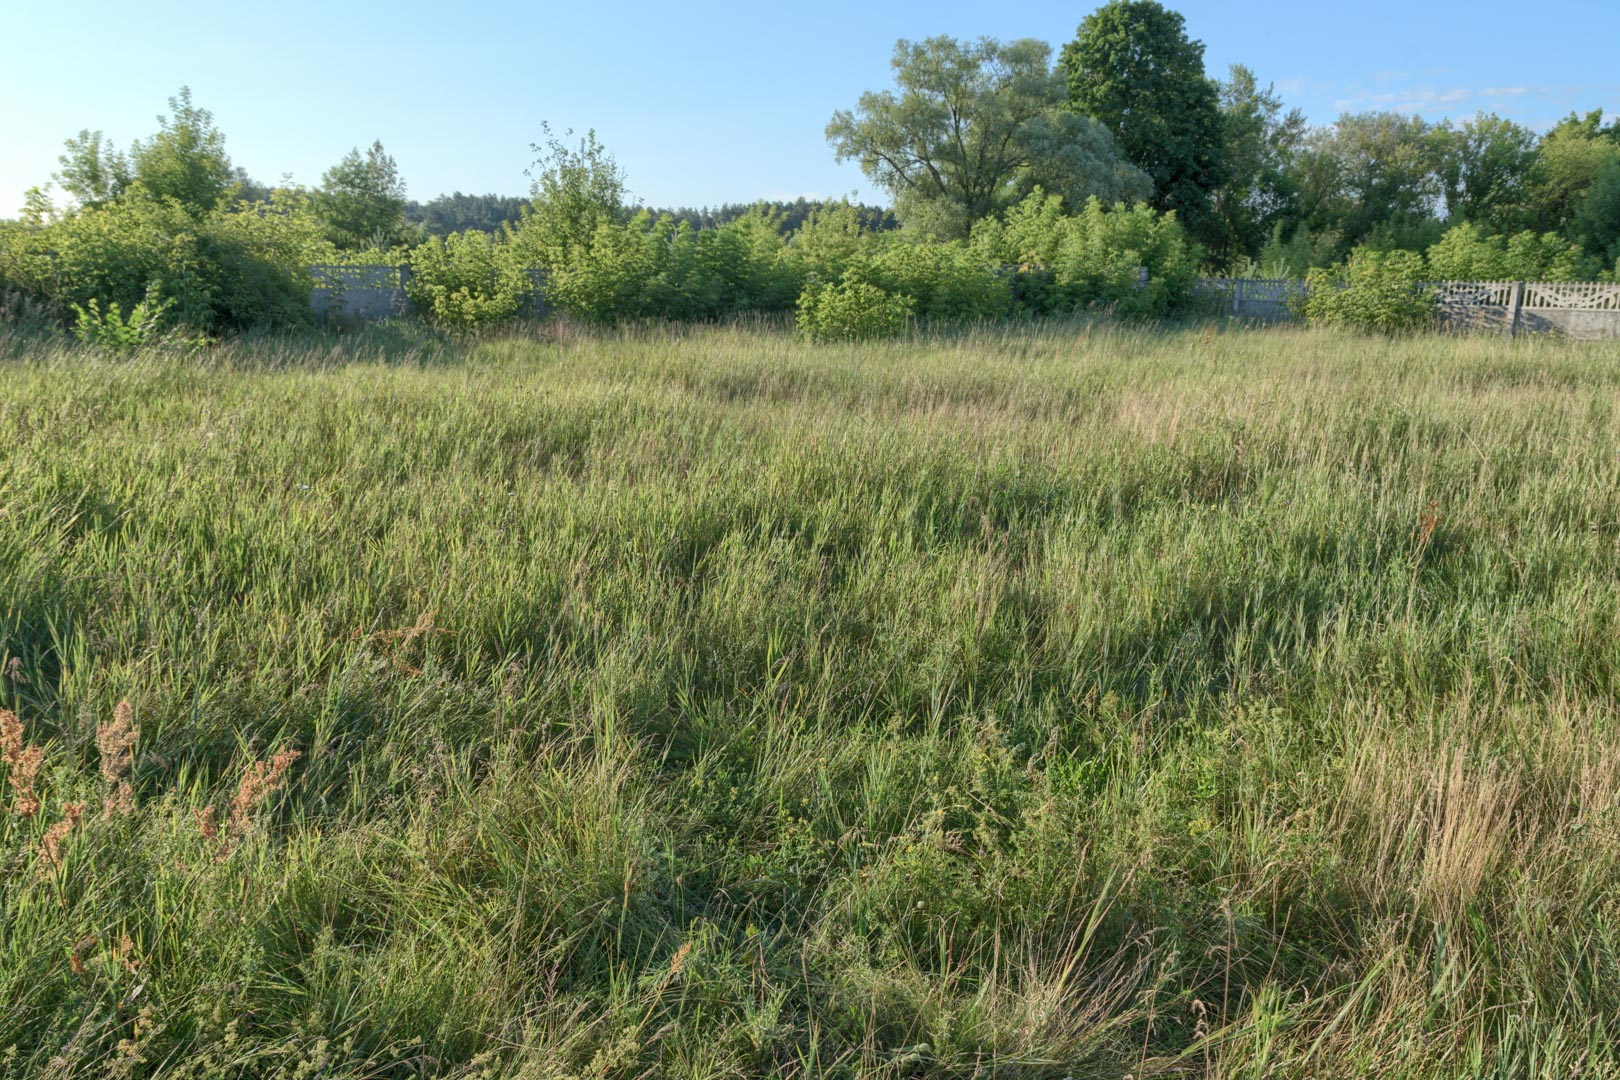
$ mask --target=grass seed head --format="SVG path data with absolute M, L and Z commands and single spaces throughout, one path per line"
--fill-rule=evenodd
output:
M 42 747 L 24 745 L 21 720 L 10 710 L 0 709 L 0 760 L 7 766 L 8 782 L 15 792 L 11 809 L 18 817 L 30 817 L 38 811 L 41 805 L 34 788 L 34 783 L 43 761 L 44 751 Z
M 101 776 L 112 787 L 105 800 L 104 815 L 110 817 L 113 813 L 128 814 L 134 811 L 133 790 L 126 777 L 133 760 L 132 748 L 140 732 L 134 723 L 132 706 L 124 699 L 115 707 L 113 721 L 97 726 L 96 741 L 100 757 Z
M 285 749 L 274 754 L 268 762 L 253 762 L 244 773 L 232 802 L 228 826 L 231 834 L 240 837 L 250 831 L 255 814 L 271 795 L 284 786 L 287 770 L 301 755 L 299 750 Z
M 62 819 L 48 827 L 41 841 L 38 851 L 45 859 L 48 864 L 48 869 L 58 870 L 62 867 L 61 847 L 81 819 L 85 806 L 83 802 L 64 803 Z M 41 866 L 41 873 L 46 872 L 47 866 Z

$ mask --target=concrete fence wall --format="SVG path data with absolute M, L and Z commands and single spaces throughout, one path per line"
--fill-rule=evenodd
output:
M 407 289 L 412 271 L 408 265 L 364 265 L 319 264 L 310 267 L 313 283 L 310 306 L 318 314 L 330 314 L 349 319 L 375 321 L 408 313 L 410 309 Z M 538 316 L 545 314 L 539 288 L 544 272 L 531 269 L 528 273 L 535 287 L 526 314 Z
M 1436 294 L 1440 323 L 1448 329 L 1514 334 L 1552 332 L 1580 340 L 1620 340 L 1620 283 L 1478 282 L 1447 281 L 1424 286 Z M 331 313 L 351 319 L 378 320 L 409 312 L 407 289 L 411 272 L 408 266 L 323 264 L 310 267 L 314 283 L 310 304 L 317 313 Z M 1292 319 L 1306 291 L 1303 281 L 1290 279 L 1200 278 L 1196 288 L 1237 317 L 1273 322 Z M 537 316 L 545 314 L 540 296 L 541 270 L 530 270 L 535 288 L 528 314 Z
M 410 273 L 409 267 L 402 265 L 318 265 L 310 267 L 314 285 L 311 295 L 311 307 L 318 314 L 331 314 L 346 318 L 374 321 L 405 313 L 409 310 L 405 289 Z
M 1483 282 L 1446 281 L 1426 284 L 1425 288 L 1435 293 L 1441 325 L 1447 329 L 1496 333 L 1511 336 L 1520 333 L 1559 333 L 1577 340 L 1620 340 L 1620 283 Z M 1200 278 L 1198 289 L 1227 308 L 1234 316 L 1269 321 L 1293 319 L 1297 301 L 1305 295 L 1305 284 L 1300 280 Z

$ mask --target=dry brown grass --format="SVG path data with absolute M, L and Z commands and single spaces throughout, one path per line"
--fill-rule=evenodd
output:
M 115 708 L 112 722 L 97 726 L 96 742 L 100 758 L 100 772 L 109 787 L 104 806 L 104 817 L 110 817 L 115 812 L 126 815 L 134 811 L 133 790 L 127 776 L 133 762 L 132 748 L 139 734 L 133 718 L 133 707 L 124 699 Z
M 26 745 L 23 736 L 23 726 L 16 714 L 8 710 L 0 709 L 0 759 L 7 767 L 7 779 L 14 792 L 11 811 L 19 817 L 31 817 L 39 810 L 41 803 L 33 787 L 43 761 L 44 753 L 43 747 Z

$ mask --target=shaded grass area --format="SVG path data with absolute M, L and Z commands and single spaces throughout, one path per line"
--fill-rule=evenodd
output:
M 31 338 L 0 338 L 0 699 L 21 722 L 0 798 L 0 1076 L 1568 1076 L 1620 1069 L 1620 735 L 1614 708 L 1620 659 L 1620 354 L 1611 346 L 1455 338 L 1379 341 L 1288 329 L 1211 333 L 1074 325 L 983 330 L 879 346 L 811 348 L 767 327 L 455 341 L 385 327 L 342 340 L 250 340 L 201 356 L 112 363 Z M 120 700 L 140 730 L 125 769 L 107 741 Z M 22 814 L 23 747 L 41 747 L 37 813 Z

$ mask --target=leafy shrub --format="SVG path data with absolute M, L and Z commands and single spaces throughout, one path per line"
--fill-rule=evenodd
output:
M 869 284 L 891 294 L 909 298 L 918 317 L 933 319 L 978 320 L 1003 316 L 1011 312 L 1011 292 L 1007 282 L 983 253 L 962 242 L 915 242 L 900 238 L 885 238 L 869 244 L 869 253 L 853 258 L 843 276 L 843 281 Z
M 201 214 L 175 200 L 154 198 L 137 182 L 115 199 L 26 229 L 7 231 L 0 239 L 5 245 L 4 259 L 26 292 L 38 298 L 57 319 L 68 319 L 75 308 L 96 300 L 104 311 L 130 311 L 147 299 L 169 301 L 170 319 L 177 325 L 207 333 L 298 324 L 307 318 L 310 286 L 308 267 L 327 252 L 305 198 L 295 193 L 277 193 L 269 202 L 217 208 Z
M 606 323 L 638 318 L 711 319 L 748 311 L 790 311 L 804 283 L 803 269 L 786 254 L 778 216 L 760 208 L 718 228 L 699 230 L 666 214 L 655 217 L 645 210 L 622 222 L 600 221 L 589 244 L 574 246 L 564 260 L 548 268 L 545 288 L 548 302 L 560 310 L 587 320 Z
M 514 318 L 532 297 L 533 284 L 512 246 L 479 231 L 450 234 L 442 240 L 430 239 L 411 251 L 408 262 L 411 272 L 406 283 L 406 296 L 422 317 L 444 327 L 465 331 L 498 324 Z
M 1362 247 L 1354 250 L 1345 265 L 1308 272 L 1303 310 L 1309 323 L 1351 328 L 1367 332 L 1390 334 L 1408 333 L 1432 327 L 1436 310 L 1434 297 L 1422 289 L 1426 266 L 1422 256 L 1408 251 L 1377 251 Z
M 1580 247 L 1553 233 L 1520 232 L 1507 237 L 1486 235 L 1480 227 L 1471 223 L 1462 223 L 1448 230 L 1440 240 L 1427 250 L 1430 277 L 1437 280 L 1488 281 L 1520 280 L 1535 281 L 1568 281 L 1587 276 Z
M 134 352 L 154 341 L 160 332 L 164 316 L 173 305 L 172 300 L 149 295 L 131 309 L 127 317 L 123 315 L 118 301 L 110 302 L 104 311 L 98 300 L 92 297 L 85 305 L 74 305 L 76 320 L 73 333 L 80 341 L 120 354 Z
M 803 280 L 837 281 L 856 258 L 868 250 L 873 242 L 873 232 L 866 227 L 860 209 L 847 202 L 828 207 L 819 207 L 811 212 L 802 226 L 791 236 L 786 255 Z
M 798 301 L 797 326 L 806 340 L 817 342 L 860 341 L 896 336 L 904 331 L 915 309 L 912 297 L 895 295 L 869 283 L 851 280 L 834 284 L 814 282 L 806 286 Z
M 682 242 L 679 227 L 642 212 L 627 222 L 600 221 L 588 242 L 571 247 L 560 260 L 546 264 L 544 290 L 549 306 L 588 321 L 605 323 L 663 313 L 669 307 L 666 279 L 674 245 Z M 675 236 L 661 235 L 666 227 L 676 232 Z
M 1044 286 L 1028 290 L 1026 303 L 1039 314 L 1057 314 L 1095 306 L 1106 307 L 1125 315 L 1162 315 L 1190 300 L 1202 252 L 1188 242 L 1174 214 L 1159 214 L 1146 205 L 1107 207 L 1094 197 L 1076 214 L 1065 213 L 1062 198 L 1037 190 L 1008 212 L 1006 222 L 985 221 L 975 233 L 974 244 L 1001 262 L 1041 273 Z M 1139 270 L 1148 269 L 1148 282 L 1143 286 Z

